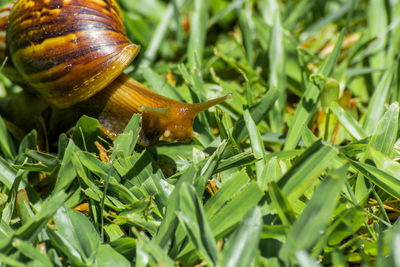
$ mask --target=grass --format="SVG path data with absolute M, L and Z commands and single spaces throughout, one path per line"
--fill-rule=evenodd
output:
M 30 99 L 38 111 L 32 120 L 35 129 L 29 131 L 17 126 L 25 108 L 18 104 L 23 95 L 20 89 L 1 75 L 0 169 L 0 266 L 204 266 L 326 266 L 394 266 L 400 264 L 400 200 L 399 77 L 400 5 L 397 1 L 303 0 L 278 1 L 224 0 L 120 0 L 129 38 L 142 46 L 141 54 L 125 72 L 158 92 L 175 99 L 192 103 L 232 92 L 233 98 L 198 116 L 194 128 L 201 136 L 188 144 L 161 145 L 147 148 L 136 146 L 141 118 L 135 114 L 126 129 L 114 142 L 99 137 L 100 125 L 96 120 L 83 116 L 70 132 L 52 138 L 46 127 L 48 109 Z

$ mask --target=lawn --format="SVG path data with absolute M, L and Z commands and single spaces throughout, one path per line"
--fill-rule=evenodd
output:
M 400 146 L 399 123 L 400 78 L 399 58 L 400 38 L 400 1 L 374 0 L 119 0 L 127 35 L 132 42 L 141 46 L 141 51 L 124 72 L 161 95 L 184 102 L 195 103 L 230 94 L 232 98 L 196 116 L 194 127 L 199 136 L 187 143 L 160 144 L 146 147 L 137 144 L 142 121 L 140 114 L 134 114 L 123 132 L 113 140 L 101 134 L 102 125 L 93 117 L 83 116 L 73 123 L 74 127 L 60 131 L 63 111 L 52 108 L 26 92 L 4 75 L 0 76 L 0 266 L 355 266 L 400 266 Z M 2 66 L 6 72 L 8 58 Z

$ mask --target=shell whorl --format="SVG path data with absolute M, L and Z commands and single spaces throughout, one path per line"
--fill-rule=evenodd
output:
M 15 3 L 14 2 L 10 2 L 0 8 L 0 59 L 2 63 L 5 59 L 7 55 L 6 32 L 8 22 L 8 18 L 10 14 L 12 8 Z
M 139 50 L 139 46 L 132 44 L 126 37 L 120 10 L 114 0 L 18 0 L 12 8 L 9 16 L 6 36 L 9 52 L 13 63 L 25 82 L 43 99 L 54 106 L 61 108 L 67 107 L 87 99 L 112 82 L 134 58 Z
M 3 73 L 10 79 L 15 83 L 21 85 L 25 85 L 25 80 L 24 82 L 21 76 L 15 68 L 12 62 L 9 54 L 7 42 L 6 37 L 7 28 L 8 24 L 8 19 L 15 2 L 13 1 L 5 5 L 0 8 L 0 68 Z

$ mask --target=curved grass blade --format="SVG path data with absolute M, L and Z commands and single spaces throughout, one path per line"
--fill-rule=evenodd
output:
M 301 134 L 298 129 L 302 129 L 309 121 L 314 114 L 317 107 L 321 89 L 322 89 L 324 82 L 320 83 L 322 84 L 318 84 L 319 88 L 313 83 L 309 83 L 301 99 L 299 104 L 296 109 L 292 124 L 290 125 L 288 133 L 284 147 L 284 150 L 291 150 L 295 148 L 300 140 Z M 329 76 L 337 62 L 344 38 L 347 31 L 343 29 L 340 34 L 333 51 L 329 56 L 323 63 L 318 70 L 316 75 L 321 75 L 325 77 Z
M 147 236 L 143 233 L 135 233 L 139 238 L 136 249 L 136 267 L 147 266 L 159 266 L 174 267 L 175 265 L 172 259 L 168 255 L 165 250 L 164 250 L 154 243 L 154 240 L 149 240 Z
M 308 187 L 312 181 L 316 178 L 330 165 L 332 161 L 336 156 L 336 151 L 332 147 L 328 146 L 322 144 L 321 140 L 318 140 L 304 152 L 301 155 L 296 161 L 292 167 L 282 177 L 278 182 L 278 186 L 282 189 L 282 193 L 286 195 L 290 201 L 294 200 L 301 196 Z
M 257 250 L 261 232 L 262 228 L 261 211 L 259 207 L 253 207 L 245 216 L 239 227 L 236 231 L 228 240 L 223 250 L 222 255 L 223 266 L 241 267 L 242 266 L 251 266 Z
M 116 251 L 109 245 L 100 245 L 97 255 L 97 266 L 100 267 L 118 266 L 119 267 L 130 267 L 131 263 L 123 256 Z
M 265 167 L 266 163 L 266 156 L 264 144 L 261 137 L 259 130 L 257 128 L 256 124 L 252 118 L 250 114 L 249 110 L 245 110 L 243 114 L 243 117 L 246 123 L 246 127 L 249 134 L 250 142 L 252 150 L 256 158 L 260 160 L 255 163 L 256 168 L 257 180 L 259 182 L 261 182 L 263 171 Z
M 336 116 L 343 127 L 346 131 L 348 133 L 354 138 L 358 140 L 360 140 L 366 137 L 367 137 L 367 135 L 362 128 L 353 117 L 340 107 L 337 102 L 333 102 L 330 107 L 332 111 Z
M 288 263 L 289 256 L 299 250 L 309 250 L 314 246 L 324 232 L 332 216 L 337 200 L 337 196 L 340 192 L 345 181 L 346 176 L 347 166 L 344 166 L 334 171 L 327 177 L 326 177 L 318 187 L 307 205 L 300 216 L 296 221 L 287 236 L 287 241 L 283 246 L 279 254 L 281 259 Z
M 30 258 L 35 262 L 34 264 L 35 266 L 48 267 L 52 267 L 53 265 L 50 259 L 47 255 L 42 253 L 31 244 L 22 240 L 19 239 L 15 239 L 12 244 L 12 245 L 26 256 Z
M 205 39 L 206 41 L 207 28 L 208 12 L 209 0 L 194 0 L 195 5 L 195 9 L 191 19 L 191 26 L 189 42 L 188 47 L 187 54 L 189 61 L 189 66 L 193 69 L 196 65 L 197 58 L 200 64 L 203 58 Z
M 256 104 L 249 109 L 251 116 L 257 125 L 266 116 L 273 106 L 275 102 L 279 96 L 279 91 L 274 88 L 270 88 L 262 99 Z M 245 120 L 243 115 L 235 124 L 232 134 L 233 138 L 240 142 L 246 135 L 247 128 L 245 126 Z
M 391 86 L 392 80 L 394 76 L 392 68 L 389 68 L 382 77 L 369 102 L 366 119 L 363 127 L 367 133 L 371 134 L 377 126 L 380 119 L 384 112 L 386 102 L 387 103 Z
M 381 188 L 389 194 L 398 199 L 400 199 L 400 180 L 397 178 L 371 165 L 353 160 L 349 160 L 350 162 L 357 171 L 374 184 Z
M 184 182 L 181 187 L 180 196 L 180 211 L 177 212 L 177 216 L 187 232 L 191 239 L 208 264 L 216 265 L 218 257 L 218 251 L 216 243 L 209 224 L 204 213 L 202 206 L 200 202 L 197 197 L 195 190 L 192 186 Z
M 100 239 L 98 234 L 86 216 L 76 211 L 62 207 L 57 212 L 54 217 L 54 220 L 57 227 L 57 233 L 62 237 L 77 251 L 86 264 L 94 262 L 97 253 L 99 248 L 100 243 Z
M 11 160 L 15 158 L 16 154 L 16 149 L 14 146 L 12 139 L 7 130 L 7 128 L 5 124 L 3 119 L 0 116 L 0 148 L 4 155 L 6 159 Z

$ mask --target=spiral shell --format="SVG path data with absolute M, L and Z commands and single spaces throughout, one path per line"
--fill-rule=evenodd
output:
M 15 3 L 14 2 L 10 2 L 4 6 L 0 9 L 0 60 L 3 61 L 6 57 L 7 52 L 6 37 L 6 32 L 8 21 L 9 16 L 12 8 Z
M 31 88 L 43 99 L 52 105 L 60 108 L 64 108 L 87 99 L 105 87 L 121 74 L 138 53 L 139 46 L 132 44 L 126 37 L 121 14 L 117 4 L 114 0 L 19 0 L 12 8 L 8 20 L 6 35 L 8 53 L 11 57 L 12 62 L 26 84 Z
M 6 35 L 8 20 L 11 10 L 15 3 L 16 2 L 11 2 L 0 8 L 0 67 L 1 71 L 10 79 L 15 83 L 21 85 L 25 85 L 25 82 L 11 61 L 7 46 Z

